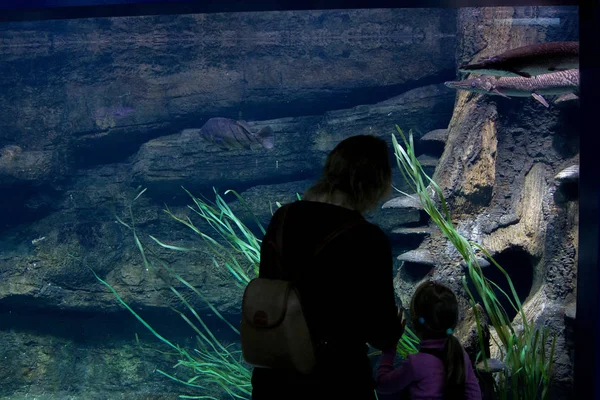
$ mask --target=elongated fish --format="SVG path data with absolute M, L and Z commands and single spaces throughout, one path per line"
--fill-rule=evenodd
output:
M 520 77 L 497 77 L 485 75 L 478 76 L 475 78 L 458 81 L 445 82 L 445 86 L 459 90 L 466 90 L 472 92 L 502 96 L 507 98 L 514 97 L 533 97 L 545 106 L 550 107 L 542 95 L 561 95 L 579 93 L 579 69 L 571 69 L 573 70 L 561 71 L 540 75 L 528 78 Z
M 458 71 L 497 76 L 516 76 L 529 77 L 553 72 L 579 68 L 579 42 L 549 42 L 529 45 L 516 48 L 486 59 L 481 60 L 476 63 L 461 65 Z

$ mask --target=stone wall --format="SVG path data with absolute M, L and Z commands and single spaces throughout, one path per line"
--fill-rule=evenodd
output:
M 453 221 L 459 232 L 469 240 L 482 244 L 506 269 L 515 285 L 527 317 L 536 324 L 549 326 L 558 334 L 554 374 L 554 392 L 557 398 L 570 398 L 573 365 L 572 350 L 566 339 L 570 334 L 568 320 L 574 317 L 564 313 L 575 303 L 577 246 L 577 212 L 576 184 L 556 176 L 566 168 L 578 165 L 578 144 L 579 128 L 577 103 L 565 107 L 556 105 L 546 108 L 531 98 L 505 98 L 458 91 L 453 116 L 448 126 L 445 148 L 433 176 L 444 192 Z M 489 57 L 509 49 L 536 42 L 578 40 L 577 13 L 574 8 L 509 8 L 461 9 L 458 13 L 458 30 L 457 65 Z M 397 278 L 397 290 L 403 302 L 409 301 L 414 286 L 424 279 L 437 279 L 449 283 L 462 297 L 463 310 L 467 309 L 467 297 L 460 280 L 464 268 L 461 257 L 433 223 L 429 221 L 430 234 L 415 248 L 399 256 L 400 266 Z M 512 18 L 559 18 L 559 25 L 541 25 L 497 24 L 493 22 Z M 508 291 L 506 282 L 493 266 L 484 263 L 484 274 Z M 492 356 L 498 356 L 496 347 L 492 346 Z M 511 316 L 510 305 L 506 301 L 505 306 Z
M 131 232 L 115 219 L 131 224 L 129 205 L 141 188 L 148 188 L 132 207 L 137 235 L 148 253 L 155 251 L 209 300 L 227 318 L 237 324 L 242 291 L 226 272 L 215 270 L 205 245 L 194 233 L 165 214 L 166 206 L 178 215 L 189 216 L 210 233 L 210 229 L 186 207 L 192 202 L 180 186 L 214 201 L 213 185 L 221 194 L 228 189 L 239 190 L 261 222 L 267 224 L 275 201 L 286 202 L 303 193 L 319 172 L 328 151 L 346 136 L 369 132 L 389 140 L 396 124 L 420 137 L 429 131 L 446 127 L 452 115 L 454 92 L 441 84 L 453 77 L 456 18 L 454 10 L 356 10 L 129 17 L 6 23 L 0 27 L 0 184 L 2 207 L 0 219 L 0 355 L 5 361 L 0 368 L 0 397 L 75 398 L 173 399 L 190 391 L 155 372 L 156 367 L 171 373 L 176 360 L 116 299 L 93 275 L 92 270 L 114 287 L 123 299 L 162 334 L 179 344 L 194 346 L 194 332 L 169 308 L 180 306 L 167 285 L 182 289 L 182 284 L 144 265 Z M 182 130 L 200 128 L 209 117 L 244 119 L 253 130 L 269 125 L 275 132 L 275 149 L 224 151 L 199 138 L 182 135 Z M 390 232 L 422 217 L 418 212 L 394 213 L 384 210 L 368 216 Z M 246 209 L 229 194 L 224 199 L 259 234 Z M 161 250 L 149 234 L 167 243 L 192 249 L 191 254 Z M 206 319 L 213 313 L 201 299 L 186 292 L 186 297 Z M 223 341 L 237 341 L 216 318 L 210 325 Z M 403 189 L 402 177 L 395 171 L 394 184 Z M 432 171 L 437 158 L 429 160 Z
M 514 281 L 519 281 L 527 315 L 558 330 L 556 393 L 567 396 L 571 383 L 572 353 L 567 339 L 574 313 L 577 242 L 577 212 L 576 183 L 554 178 L 561 171 L 578 162 L 577 106 L 545 108 L 531 99 L 513 99 L 458 93 L 444 87 L 442 82 L 454 79 L 457 65 L 531 42 L 577 39 L 577 11 L 571 8 L 524 7 L 447 10 L 358 10 L 131 17 L 2 24 L 0 31 L 0 189 L 3 193 L 0 220 L 0 356 L 9 361 L 0 367 L 1 396 L 35 395 L 40 398 L 120 398 L 173 398 L 186 390 L 152 371 L 172 367 L 174 358 L 147 350 L 162 347 L 92 274 L 90 267 L 113 287 L 140 314 L 164 328 L 164 335 L 182 344 L 192 344 L 193 333 L 168 308 L 178 304 L 167 285 L 183 286 L 144 266 L 130 230 L 115 221 L 117 216 L 130 224 L 129 206 L 141 188 L 149 189 L 132 206 L 137 233 L 143 245 L 154 250 L 228 318 L 237 322 L 242 291 L 227 274 L 216 270 L 199 237 L 167 215 L 163 209 L 194 218 L 190 199 L 181 187 L 214 200 L 213 187 L 239 190 L 260 222 L 267 225 L 274 202 L 290 202 L 317 177 L 327 152 L 345 137 L 368 132 L 389 140 L 395 124 L 414 133 L 420 161 L 443 189 L 460 232 L 470 239 L 479 241 L 507 264 Z M 396 283 L 398 298 L 406 305 L 417 282 L 430 277 L 451 283 L 466 310 L 460 259 L 418 204 L 399 196 L 368 217 L 388 232 L 398 259 Z M 200 128 L 208 118 L 217 116 L 246 120 L 253 131 L 268 125 L 275 131 L 275 149 L 224 151 L 201 139 L 182 135 L 183 129 Z M 493 22 L 507 18 L 560 18 L 559 25 L 522 25 Z M 194 249 L 190 254 L 160 250 L 148 235 L 174 245 Z M 259 233 L 245 207 L 227 194 L 231 208 Z M 467 323 L 458 330 L 470 351 L 476 349 Z M 212 312 L 195 296 L 187 298 L 207 319 Z M 236 341 L 217 320 L 210 324 L 225 340 Z M 394 186 L 408 189 L 395 167 Z M 210 229 L 197 218 L 198 227 Z

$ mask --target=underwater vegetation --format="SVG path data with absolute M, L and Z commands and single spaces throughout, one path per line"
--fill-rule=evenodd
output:
M 524 314 L 521 303 L 508 274 L 483 247 L 462 237 L 454 227 L 440 188 L 424 171 L 415 154 L 412 133 L 406 138 L 400 129 L 396 127 L 403 140 L 403 148 L 392 134 L 394 151 L 398 166 L 426 211 L 462 256 L 468 267 L 468 272 L 487 316 L 497 335 L 496 343 L 502 350 L 504 369 L 498 372 L 494 393 L 496 399 L 546 399 L 552 374 L 555 340 L 555 336 L 547 326 L 536 327 Z M 183 348 L 164 337 L 137 314 L 108 283 L 92 271 L 96 278 L 110 289 L 118 301 L 154 335 L 178 354 L 178 361 L 174 367 L 184 371 L 189 378 L 184 379 L 162 370 L 156 371 L 182 384 L 202 391 L 203 395 L 193 396 L 180 395 L 181 398 L 217 399 L 205 392 L 215 384 L 232 398 L 249 399 L 251 395 L 251 366 L 245 363 L 239 350 L 231 344 L 225 345 L 216 337 L 186 296 L 173 286 L 168 287 L 185 307 L 186 312 L 175 310 L 196 334 L 196 347 L 191 350 Z M 211 234 L 202 231 L 189 217 L 180 217 L 166 207 L 165 213 L 197 234 L 210 249 L 215 267 L 226 270 L 237 286 L 243 288 L 258 272 L 261 240 L 238 218 L 219 193 L 215 190 L 215 202 L 211 203 L 196 197 L 184 189 L 194 203 L 188 207 L 215 231 Z M 151 247 L 143 245 L 135 225 L 133 206 L 136 200 L 145 193 L 143 189 L 128 206 L 130 221 L 126 222 L 117 216 L 117 221 L 130 231 L 146 268 L 162 269 L 198 296 L 231 331 L 239 335 L 239 330 L 224 317 L 210 303 L 198 288 L 194 287 L 163 261 Z M 476 321 L 481 349 L 477 357 L 489 372 L 493 360 L 487 359 L 481 320 L 486 317 L 478 311 L 474 295 L 469 290 L 463 275 L 463 285 L 470 298 Z M 482 255 L 502 272 L 512 289 L 510 294 L 501 290 L 498 285 L 485 277 L 478 260 Z M 408 328 L 397 346 L 397 350 L 401 357 L 418 351 L 419 339 Z M 513 326 L 494 289 L 506 297 L 519 316 L 517 327 Z M 190 253 L 191 249 L 168 244 L 151 235 L 147 235 L 153 242 L 166 249 Z M 248 206 L 237 192 L 230 190 L 224 194 L 232 193 L 249 210 Z M 255 216 L 256 224 L 264 235 L 265 229 Z M 437 196 L 441 211 L 433 197 Z
M 478 247 L 473 247 L 485 278 L 497 284 L 506 294 L 490 284 L 516 334 L 524 334 L 522 310 L 530 322 L 550 327 L 545 354 L 550 354 L 552 332 L 557 332 L 550 396 L 570 398 L 575 387 L 578 257 L 580 251 L 579 170 L 581 122 L 576 102 L 564 104 L 543 93 L 548 109 L 528 97 L 516 97 L 498 86 L 493 87 L 505 96 L 450 89 L 442 82 L 480 77 L 493 84 L 532 83 L 579 67 L 570 60 L 580 38 L 577 7 L 494 7 L 445 9 L 395 8 L 153 16 L 2 23 L 3 122 L 0 147 L 0 179 L 6 202 L 0 221 L 1 355 L 9 355 L 0 366 L 2 396 L 36 395 L 140 398 L 185 395 L 246 398 L 247 367 L 239 357 L 235 328 L 242 287 L 255 274 L 261 231 L 229 188 L 240 193 L 266 229 L 272 200 L 288 202 L 314 177 L 325 153 L 349 134 L 371 133 L 390 142 L 392 130 L 405 151 L 409 152 L 393 125 L 413 131 L 417 161 L 444 191 L 454 229 L 488 250 L 511 279 L 523 308 L 514 301 L 509 281 Z M 394 185 L 414 198 L 397 194 L 371 217 L 390 236 L 394 257 L 394 283 L 398 304 L 407 304 L 411 290 L 422 278 L 438 279 L 452 286 L 466 315 L 457 333 L 489 390 L 494 378 L 510 398 L 514 373 L 520 365 L 505 363 L 508 350 L 483 305 L 487 295 L 480 296 L 465 261 L 423 208 L 394 165 Z M 269 125 L 277 137 L 271 152 L 251 137 Z M 480 343 L 475 316 L 479 317 L 486 349 L 475 362 Z M 419 350 L 416 340 L 400 342 L 399 353 Z M 423 176 L 435 205 L 444 217 L 440 200 L 429 181 Z M 472 309 L 461 283 L 464 274 L 477 307 Z M 211 117 L 229 117 L 224 129 L 206 124 Z M 251 231 L 246 238 L 225 206 Z M 526 339 L 519 339 L 512 356 L 519 357 Z M 84 263 L 117 292 L 113 292 L 84 267 Z M 111 215 L 110 204 L 117 204 L 119 222 Z M 144 187 L 148 189 L 132 203 L 133 215 L 126 208 Z M 145 328 L 127 306 L 149 324 Z M 66 254 L 78 254 L 79 261 L 64 258 Z M 222 321 L 209 304 L 226 318 Z M 155 366 L 175 379 L 156 372 Z
M 185 296 L 173 286 L 168 287 L 181 302 L 191 316 L 173 308 L 192 329 L 196 333 L 197 345 L 192 351 L 178 346 L 162 336 L 130 307 L 119 295 L 116 290 L 94 273 L 97 279 L 111 290 L 119 302 L 128 310 L 155 336 L 174 350 L 179 358 L 174 368 L 182 367 L 191 377 L 185 380 L 179 378 L 162 370 L 156 371 L 169 378 L 190 387 L 200 390 L 207 391 L 209 385 L 216 385 L 233 398 L 249 399 L 251 394 L 251 368 L 243 361 L 241 350 L 234 349 L 232 344 L 224 345 L 217 338 Z M 218 226 L 217 230 L 230 245 L 229 249 L 210 236 L 203 233 L 196 227 L 190 218 L 184 219 L 177 217 L 166 208 L 165 212 L 197 233 L 205 240 L 213 252 L 215 265 L 221 261 L 240 285 L 249 281 L 257 262 L 260 249 L 260 245 L 255 236 L 235 216 L 217 193 L 216 208 L 192 195 L 196 208 L 189 206 L 198 215 L 203 216 L 211 226 Z M 155 270 L 162 269 L 198 296 L 225 325 L 239 336 L 239 330 L 230 323 L 204 296 L 201 292 L 178 274 L 149 247 L 143 245 L 138 235 L 133 214 L 133 204 L 147 189 L 141 190 L 128 206 L 131 222 L 127 223 L 115 215 L 117 221 L 130 230 L 143 261 L 145 268 Z M 188 252 L 192 249 L 168 245 L 150 235 L 148 236 L 161 247 L 176 251 Z M 238 261 L 235 254 L 240 252 L 247 256 L 248 265 L 244 267 Z M 218 399 L 204 394 L 197 396 L 179 395 L 180 398 Z M 239 235 L 229 222 L 233 222 L 241 231 Z
M 497 335 L 496 343 L 502 352 L 505 367 L 499 374 L 494 396 L 499 399 L 518 399 L 529 400 L 547 398 L 552 374 L 556 336 L 547 326 L 536 326 L 532 320 L 528 320 L 523 310 L 521 302 L 510 277 L 486 249 L 460 235 L 454 226 L 441 189 L 423 170 L 415 155 L 412 132 L 407 140 L 400 128 L 395 127 L 402 138 L 405 148 L 400 145 L 394 134 L 392 137 L 397 164 L 427 213 L 464 259 L 468 268 L 468 273 L 482 301 L 484 309 Z M 511 290 L 510 296 L 494 282 L 486 278 L 478 260 L 477 250 L 505 275 Z M 476 320 L 481 349 L 479 356 L 482 360 L 486 370 L 490 371 L 489 361 L 486 356 L 481 323 L 482 316 L 477 309 L 475 298 L 467 286 L 466 276 L 463 276 L 463 287 L 469 296 Z M 513 325 L 495 292 L 494 288 L 506 297 L 520 318 L 518 328 Z M 432 196 L 431 191 L 436 195 L 441 206 L 441 212 Z
M 220 386 L 232 398 L 249 399 L 251 392 L 251 366 L 243 361 L 240 350 L 222 344 L 207 325 L 185 296 L 173 286 L 168 287 L 185 306 L 192 317 L 188 317 L 185 313 L 175 310 L 197 334 L 198 347 L 190 351 L 181 347 L 164 337 L 129 306 L 112 286 L 98 276 L 92 269 L 92 273 L 99 281 L 110 289 L 120 303 L 138 319 L 152 334 L 179 354 L 179 359 L 174 368 L 181 367 L 187 370 L 191 378 L 184 380 L 162 370 L 156 370 L 167 377 L 185 385 L 202 390 L 206 389 L 211 384 Z M 210 249 L 215 267 L 225 269 L 233 279 L 237 286 L 243 288 L 252 279 L 258 275 L 258 267 L 260 259 L 260 240 L 235 214 L 215 189 L 215 200 L 212 204 L 192 195 L 188 190 L 184 189 L 195 205 L 187 206 L 214 230 L 213 236 L 199 229 L 189 217 L 183 218 L 176 215 L 167 208 L 163 210 L 176 221 L 184 225 L 200 236 Z M 239 335 L 239 330 L 223 317 L 201 292 L 178 274 L 149 247 L 143 245 L 136 229 L 133 213 L 133 204 L 145 193 L 146 188 L 138 193 L 128 206 L 130 221 L 126 222 L 116 216 L 117 221 L 130 231 L 146 269 L 163 269 L 198 296 L 232 332 Z M 397 347 L 397 352 L 402 357 L 418 351 L 419 340 L 411 330 L 407 328 Z M 149 234 L 150 239 L 163 248 L 175 251 L 190 252 L 191 249 L 167 244 Z M 224 194 L 232 193 L 249 211 L 250 209 L 237 192 L 230 190 Z M 180 395 L 181 398 L 217 399 L 215 397 L 204 395 L 196 397 Z M 265 229 L 253 213 L 257 225 L 264 235 Z M 378 355 L 380 351 L 375 351 L 370 356 Z

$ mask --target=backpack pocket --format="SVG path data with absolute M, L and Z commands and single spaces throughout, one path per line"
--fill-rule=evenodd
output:
M 241 338 L 242 353 L 244 360 L 253 366 L 267 368 L 290 368 L 306 375 L 313 371 L 316 363 L 315 348 L 306 321 L 297 289 L 288 281 L 275 279 L 255 278 L 246 287 L 242 302 L 242 317 L 240 334 Z

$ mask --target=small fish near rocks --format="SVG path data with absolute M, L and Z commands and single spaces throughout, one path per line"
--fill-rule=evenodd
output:
M 574 182 L 578 182 L 579 178 L 579 173 L 580 169 L 578 164 L 575 164 L 564 169 L 557 174 L 554 178 L 557 182 L 562 183 Z
M 246 122 L 227 118 L 216 117 L 210 119 L 199 129 L 186 129 L 181 134 L 188 137 L 191 135 L 199 135 L 203 139 L 220 147 L 225 150 L 236 150 L 243 149 L 250 150 L 253 144 L 259 144 L 264 148 L 269 150 L 274 148 L 274 133 L 270 126 L 266 126 L 254 134 Z
M 579 101 L 579 97 L 573 93 L 569 93 L 562 95 L 561 95 L 552 102 L 556 105 L 562 106 L 571 105 L 578 105 Z

